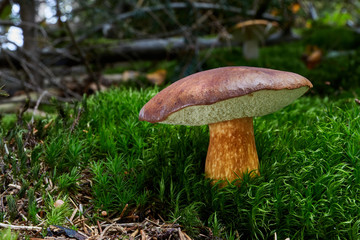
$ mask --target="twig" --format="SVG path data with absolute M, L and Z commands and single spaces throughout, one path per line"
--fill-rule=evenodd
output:
M 186 240 L 185 237 L 180 228 L 176 229 L 178 230 L 178 232 L 180 240 Z
M 128 206 L 128 204 L 126 204 L 123 209 L 119 217 L 120 220 L 123 216 Z
M 40 85 L 42 84 L 38 84 L 41 82 L 36 82 L 36 80 L 33 74 L 32 75 L 32 71 L 28 68 L 27 63 L 25 60 L 21 60 L 20 64 L 24 71 L 27 75 L 30 81 L 33 85 L 38 87 L 39 89 L 39 85 Z M 38 70 L 34 70 L 38 73 L 39 72 Z M 25 81 L 22 78 L 23 82 Z
M 139 232 L 139 231 L 138 227 L 131 235 L 130 233 L 130 237 L 131 237 L 135 238 Z
M 19 185 L 14 184 L 10 184 L 7 186 L 18 189 L 19 191 L 21 188 L 21 186 Z
M 21 212 L 19 212 L 19 214 L 23 219 L 26 223 L 28 220 L 26 216 Z
M 100 234 L 102 234 L 102 232 L 103 232 L 99 222 L 97 219 L 97 224 L 99 231 Z
M 170 227 L 174 226 L 174 224 L 182 217 L 180 216 L 174 220 L 173 223 L 170 224 Z
M 41 231 L 42 229 L 41 227 L 31 226 L 21 226 L 8 224 L 0 223 L 0 227 L 5 228 L 9 228 L 14 230 L 18 230 L 35 231 Z
M 113 224 L 116 224 L 115 228 L 116 227 L 134 227 L 134 226 L 138 227 L 142 225 L 142 223 L 113 223 L 111 224 L 103 224 L 103 226 L 108 226 L 106 227 L 113 226 L 115 225 Z
M 144 225 L 144 223 L 138 222 L 133 222 L 131 223 L 118 223 L 106 224 L 102 224 L 102 226 L 107 226 L 105 227 L 115 224 L 117 225 L 113 227 L 143 227 Z M 171 228 L 178 227 L 181 225 L 174 223 L 170 224 L 164 224 L 159 227 L 163 228 Z
M 7 147 L 7 145 L 8 144 L 4 143 L 4 146 L 6 154 L 9 155 L 9 151 Z
M 157 223 L 147 218 L 146 217 L 146 221 L 151 223 L 156 226 L 160 227 L 162 226 Z
M 158 214 L 157 214 L 161 220 L 165 223 L 166 221 Z
M 187 240 L 193 240 L 184 232 L 182 232 Z
M 82 225 L 82 227 L 86 235 L 87 234 L 88 236 L 88 233 L 85 222 L 86 221 L 84 215 L 81 215 Z
M 23 49 L 19 49 L 20 52 L 25 55 L 25 57 L 31 60 L 33 62 L 24 61 L 22 57 L 17 55 L 12 52 L 5 49 L 4 50 L 4 51 L 7 55 L 20 62 L 20 64 L 29 77 L 30 79 L 34 81 L 33 77 L 29 68 L 33 69 L 33 71 L 38 71 L 43 77 L 47 77 L 50 82 L 61 89 L 67 94 L 78 99 L 81 99 L 81 96 L 75 92 L 69 89 L 53 80 L 55 76 L 51 70 L 45 65 L 40 61 L 36 60 L 33 56 Z M 25 83 L 25 87 L 36 91 L 41 90 L 39 87 L 35 87 L 31 88 Z
M 77 206 L 75 206 L 75 208 L 69 220 L 72 222 L 78 210 Z
M 112 226 L 116 225 L 116 223 L 113 223 L 111 224 L 105 228 L 98 239 L 98 240 L 102 240 L 105 234 Z
M 48 91 L 45 90 L 45 92 L 44 90 L 38 99 L 34 108 L 34 109 L 30 123 L 32 126 L 34 122 L 34 117 L 39 107 L 41 101 L 44 96 L 48 94 Z
M 73 226 L 74 226 L 73 221 L 72 223 L 72 219 L 71 221 L 68 217 L 65 217 L 66 220 Z
M 144 230 L 142 230 L 144 229 L 140 230 L 141 238 L 141 240 L 146 240 L 146 234 Z
M 72 133 L 75 127 L 78 123 L 83 109 L 81 108 L 79 108 L 77 115 L 70 129 L 70 133 Z

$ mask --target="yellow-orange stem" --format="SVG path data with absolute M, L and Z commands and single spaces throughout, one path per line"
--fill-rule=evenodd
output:
M 254 173 L 258 173 L 258 169 L 259 163 L 256 149 L 253 126 L 253 119 L 249 117 L 211 124 L 209 126 L 210 138 L 205 167 L 205 171 L 206 177 L 216 180 L 229 180 L 230 182 L 242 176 L 243 172 L 250 172 L 254 170 Z

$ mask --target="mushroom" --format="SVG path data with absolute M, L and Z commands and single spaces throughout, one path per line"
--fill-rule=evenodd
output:
M 258 174 L 259 162 L 256 149 L 253 126 L 253 117 L 269 114 L 286 106 L 309 90 L 312 86 L 311 82 L 298 74 L 270 69 L 250 67 L 224 67 L 205 71 L 190 75 L 172 84 L 160 92 L 144 105 L 139 114 L 139 120 L 154 123 L 189 125 L 193 126 L 200 125 L 209 125 L 210 138 L 205 167 L 205 176 L 212 179 L 233 181 L 246 172 L 253 172 L 252 175 Z
M 278 26 L 278 22 L 272 22 L 261 19 L 256 20 L 250 20 L 238 23 L 234 26 L 233 31 L 233 35 L 235 40 L 243 43 L 243 54 L 246 59 L 257 59 L 259 55 L 259 45 L 265 42 L 267 36 Z

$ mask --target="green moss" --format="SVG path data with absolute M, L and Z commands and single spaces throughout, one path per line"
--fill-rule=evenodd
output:
M 1 122 L 1 143 L 6 142 L 11 155 L 4 154 L 3 143 L 0 147 L 5 172 L 11 173 L 16 181 L 29 184 L 34 190 L 27 198 L 35 198 L 31 194 L 43 191 L 43 178 L 50 179 L 57 186 L 47 202 L 48 223 L 62 222 L 68 211 L 61 213 L 53 212 L 50 206 L 60 192 L 65 195 L 78 192 L 85 170 L 93 185 L 79 189 L 92 197 L 95 210 L 106 210 L 110 213 L 121 212 L 127 203 L 127 211 L 137 210 L 141 221 L 149 210 L 155 217 L 159 215 L 169 221 L 177 220 L 195 238 L 209 227 L 214 236 L 230 239 L 241 237 L 247 239 L 273 239 L 275 232 L 279 239 L 334 239 L 357 239 L 360 226 L 360 158 L 360 108 L 353 100 L 360 92 L 358 87 L 360 72 L 358 55 L 326 58 L 314 69 L 308 70 L 300 58 L 306 47 L 302 41 L 278 46 L 263 47 L 258 60 L 245 61 L 242 57 L 240 48 L 215 49 L 206 62 L 205 69 L 231 65 L 259 66 L 296 72 L 308 77 L 314 84 L 314 90 L 280 111 L 254 120 L 256 144 L 260 162 L 260 176 L 251 179 L 246 173 L 240 183 L 234 183 L 220 189 L 210 184 L 204 177 L 204 168 L 209 138 L 208 126 L 190 127 L 139 122 L 138 115 L 141 107 L 158 92 L 160 88 L 113 88 L 106 92 L 101 92 L 72 105 L 55 103 L 56 115 L 51 118 L 37 118 L 35 122 L 38 131 L 33 139 L 35 146 L 23 147 L 28 131 L 26 124 L 32 115 L 24 116 L 24 125 L 15 127 L 16 115 L 4 115 Z M 154 63 L 146 62 L 109 69 L 108 73 L 118 73 L 130 69 L 145 73 L 164 68 L 169 72 L 168 80 L 176 79 L 176 61 Z M 37 206 L 32 206 L 31 215 L 36 216 Z M 4 214 L 4 221 L 9 220 L 9 216 Z M 91 218 L 98 214 L 89 212 Z
M 114 39 L 99 37 L 97 38 L 89 38 L 83 41 L 82 44 L 82 45 L 87 46 L 101 45 L 106 46 L 106 45 L 111 46 L 119 44 L 119 40 L 118 39 Z
M 358 48 L 358 43 L 360 39 L 360 35 L 351 29 L 347 27 L 341 26 L 332 26 L 320 24 L 315 24 L 315 26 L 303 32 L 304 44 L 315 45 L 325 50 L 345 50 L 354 49 Z
M 75 192 L 78 188 L 82 169 L 90 169 L 92 186 L 90 190 L 95 208 L 105 210 L 110 213 L 119 212 L 128 204 L 128 211 L 136 209 L 142 218 L 146 209 L 170 221 L 177 219 L 194 238 L 208 226 L 219 237 L 233 237 L 238 234 L 246 238 L 273 239 L 275 231 L 280 239 L 288 237 L 296 239 L 333 238 L 356 238 L 360 220 L 359 196 L 360 182 L 359 146 L 360 136 L 360 108 L 352 98 L 324 98 L 305 96 L 278 112 L 254 119 L 257 149 L 260 160 L 260 176 L 252 178 L 245 174 L 241 183 L 234 183 L 220 189 L 210 184 L 204 177 L 204 167 L 209 137 L 207 126 L 193 127 L 153 124 L 138 121 L 138 114 L 141 107 L 160 90 L 156 89 L 139 90 L 120 88 L 98 93 L 83 101 L 81 105 L 59 107 L 59 116 L 47 130 L 43 129 L 44 145 L 39 145 L 31 152 L 14 152 L 18 157 L 4 159 L 7 167 L 8 161 L 15 167 L 18 158 L 30 156 L 30 161 L 25 161 L 31 174 L 19 173 L 16 178 L 27 178 L 38 190 L 42 186 L 37 173 L 40 163 L 48 169 L 41 176 L 48 176 L 63 194 Z M 53 214 L 50 208 L 47 222 L 56 222 L 60 214 Z M 81 107 L 82 111 L 78 124 L 73 126 L 76 114 Z M 20 137 L 14 144 L 21 144 Z M 48 198 L 54 200 L 56 195 Z
M 1 230 L 0 233 L 0 239 L 5 240 L 17 240 L 18 238 L 18 234 L 15 233 L 10 230 L 12 229 L 3 229 L 5 230 Z
M 190 127 L 155 124 L 136 121 L 141 106 L 157 92 L 152 90 L 140 91 L 115 90 L 108 93 L 99 94 L 89 101 L 89 116 L 92 116 L 89 128 L 92 136 L 90 141 L 95 160 L 92 165 L 95 181 L 94 190 L 95 200 L 98 206 L 104 206 L 111 211 L 120 211 L 125 203 L 142 208 L 149 205 L 162 216 L 178 216 L 184 210 L 183 223 L 196 224 L 197 218 L 205 225 L 224 226 L 223 234 L 235 228 L 244 235 L 262 239 L 270 237 L 276 232 L 282 238 L 295 236 L 307 239 L 319 236 L 323 238 L 331 236 L 348 236 L 346 232 L 359 220 L 357 214 L 360 210 L 356 205 L 346 205 L 347 200 L 358 201 L 357 180 L 359 147 L 356 141 L 360 140 L 359 107 L 348 99 L 333 102 L 327 99 L 304 97 L 281 111 L 255 120 L 255 130 L 257 146 L 261 164 L 260 176 L 253 179 L 245 177 L 241 186 L 231 185 L 223 189 L 212 188 L 203 178 L 203 169 L 208 143 L 208 131 L 206 127 Z M 194 215 L 186 217 L 186 206 L 193 206 Z M 216 211 L 216 222 L 211 216 Z M 350 223 L 347 219 L 354 219 Z
M 4 133 L 5 132 L 14 127 L 16 122 L 16 114 L 7 114 L 2 116 L 1 117 L 0 126 L 4 129 Z

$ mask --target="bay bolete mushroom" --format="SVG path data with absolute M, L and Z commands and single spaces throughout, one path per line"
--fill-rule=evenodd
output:
M 237 24 L 233 27 L 233 36 L 235 40 L 242 43 L 243 54 L 246 59 L 257 59 L 259 55 L 259 45 L 264 43 L 266 39 L 278 26 L 278 22 L 272 22 L 262 19 L 256 19 L 254 20 L 249 20 L 241 22 Z
M 193 74 L 182 79 L 165 88 L 144 105 L 139 114 L 139 120 L 155 123 L 161 123 L 187 125 L 209 125 L 210 138 L 205 167 L 205 173 L 206 177 L 217 180 L 227 180 L 232 181 L 245 172 L 251 172 L 258 173 L 259 162 L 256 149 L 253 126 L 253 117 L 269 114 L 286 106 L 309 90 L 312 86 L 311 82 L 298 74 L 270 69 L 250 67 L 222 67 Z

